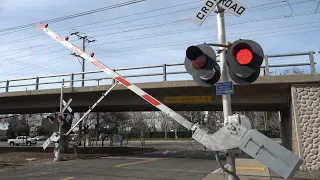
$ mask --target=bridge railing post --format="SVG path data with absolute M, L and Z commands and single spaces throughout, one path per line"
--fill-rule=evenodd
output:
M 115 82 L 115 79 L 112 78 L 112 84 L 116 83 Z M 113 69 L 114 72 L 116 72 L 116 69 Z
M 269 61 L 268 63 L 269 58 L 268 60 L 268 55 L 265 55 L 265 75 L 268 75 L 266 76 L 270 75 L 269 66 Z
M 74 74 L 72 72 L 70 75 L 70 88 L 73 88 L 74 86 Z
M 35 88 L 35 90 L 38 90 L 39 88 L 39 77 L 36 77 Z
M 6 83 L 5 92 L 9 92 L 9 80 L 6 80 Z
M 166 74 L 167 76 L 166 69 L 166 64 L 163 64 L 163 81 L 167 81 L 167 77 Z
M 315 66 L 314 57 L 314 53 L 316 52 L 310 51 L 309 54 L 310 67 L 311 73 L 316 73 Z

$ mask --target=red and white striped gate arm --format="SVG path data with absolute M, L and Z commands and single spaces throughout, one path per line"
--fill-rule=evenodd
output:
M 132 91 L 141 97 L 149 103 L 160 110 L 165 113 L 183 126 L 188 129 L 189 129 L 193 128 L 193 124 L 171 109 L 150 95 L 138 87 L 131 83 L 121 76 L 97 60 L 93 58 L 60 36 L 47 28 L 47 24 L 46 26 L 40 24 L 36 24 L 36 27 L 40 29 L 46 33 L 48 35 L 83 58 L 89 61 L 94 65 L 105 72 L 106 73 L 114 79 L 118 81 Z

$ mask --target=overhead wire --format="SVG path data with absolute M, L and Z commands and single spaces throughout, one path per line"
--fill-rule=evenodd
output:
M 169 6 L 162 8 L 155 9 L 141 12 L 139 13 L 135 13 L 128 15 L 118 17 L 105 20 L 99 21 L 92 23 L 84 24 L 68 28 L 61 29 L 56 30 L 56 32 L 68 31 L 71 29 L 79 27 L 92 26 L 90 25 L 99 24 L 105 22 L 114 21 L 112 20 L 117 20 L 125 18 L 148 13 L 153 12 L 169 9 L 173 8 L 190 4 L 197 2 L 199 2 L 202 0 L 196 0 L 198 1 L 194 1 L 176 5 Z M 141 18 L 139 18 L 132 20 L 123 22 L 118 22 L 112 25 L 130 22 L 138 20 L 148 19 L 148 18 L 161 16 L 179 12 L 182 12 L 191 9 L 183 9 L 185 10 L 171 12 L 169 13 L 164 13 L 159 15 L 155 15 Z M 34 39 L 39 36 L 43 36 L 42 37 L 38 39 L 46 38 L 46 36 L 42 34 L 39 35 L 37 35 L 24 38 L 16 40 L 5 42 L 3 43 L 9 43 L 22 40 L 26 40 L 30 38 Z M 87 30 L 88 30 L 88 27 L 87 29 L 81 29 L 82 31 Z M 89 29 L 97 28 L 95 27 L 90 27 Z M 192 9 L 194 9 L 193 7 Z M 108 25 L 110 25 L 109 23 Z
M 296 24 L 294 25 L 277 27 L 275 28 L 262 29 L 250 31 L 246 31 L 233 33 L 229 34 L 231 35 L 235 35 L 240 34 L 245 35 L 243 34 L 256 35 L 262 35 L 266 34 L 262 31 L 267 31 L 277 29 L 281 29 L 285 28 L 294 27 L 298 25 Z M 301 28 L 294 28 L 290 29 L 291 31 L 295 30 L 308 29 L 316 27 L 320 27 L 320 25 L 312 25 L 314 26 L 309 26 Z M 128 49 L 133 51 L 137 50 L 142 47 L 150 47 L 150 45 L 146 45 L 142 46 L 139 46 L 135 48 L 132 48 Z M 127 49 L 111 49 L 110 51 L 113 53 L 116 52 L 122 52 Z M 198 39 L 198 43 L 200 40 L 208 40 L 208 37 L 203 37 L 205 38 L 198 38 L 192 39 L 194 40 L 193 41 L 197 41 Z M 161 46 L 152 47 L 150 48 L 165 47 L 171 46 L 173 45 L 168 45 L 166 42 L 165 44 Z M 277 31 L 273 31 L 269 33 L 272 33 L 286 32 L 288 30 L 279 30 Z M 263 33 L 255 34 L 251 34 L 256 32 L 261 32 Z M 239 36 L 232 36 L 228 38 L 234 38 Z M 217 36 L 214 36 L 210 38 L 217 38 Z M 106 53 L 110 54 L 108 49 Z M 99 53 L 99 55 L 103 54 L 105 53 Z M 317 22 L 320 23 L 320 21 Z M 306 24 L 308 23 L 303 23 Z M 191 41 L 192 41 L 192 40 L 188 40 Z M 174 45 L 176 45 L 175 43 Z
M 303 13 L 303 15 L 304 15 L 304 14 Z
M 155 51 L 143 52 L 139 52 L 127 54 L 119 54 L 113 55 L 115 54 L 109 54 L 108 56 L 104 56 L 104 58 L 111 57 L 118 57 L 132 55 L 143 54 L 150 53 L 161 52 L 168 51 L 172 51 L 181 49 L 181 46 L 180 48 L 170 49 Z M 299 34 L 304 33 L 311 32 L 315 32 L 320 31 L 320 29 L 316 30 L 312 30 L 300 32 L 294 33 L 283 34 L 270 36 L 263 37 L 259 37 L 259 40 L 267 38 L 278 37 L 289 35 Z M 256 34 L 252 34 L 249 32 L 247 33 L 250 33 L 249 36 L 244 36 L 246 37 L 250 37 L 260 35 L 264 35 L 265 33 Z M 272 32 L 274 33 L 285 32 L 288 30 L 284 30 L 282 31 Z M 238 36 L 232 36 L 228 38 L 238 38 Z M 309 27 L 305 28 L 299 28 L 302 29 L 309 29 Z M 97 52 L 96 54 L 98 54 Z
M 148 38 L 157 37 L 182 33 L 197 31 L 201 31 L 210 29 L 215 28 L 217 27 L 215 26 L 209 26 L 204 28 L 198 29 L 199 28 L 183 30 L 169 31 L 161 32 L 157 33 L 153 33 L 141 35 L 130 36 L 120 37 L 126 39 L 124 40 L 119 41 L 119 38 L 108 38 L 108 40 L 116 40 L 114 41 L 103 43 L 98 43 L 91 46 L 96 46 L 106 44 L 106 43 L 110 44 L 114 43 L 125 42 L 135 40 L 145 39 Z M 290 17 L 285 16 L 278 16 L 276 17 L 262 18 L 260 19 L 245 21 L 234 23 L 226 24 L 226 26 L 231 26 L 235 25 L 244 24 L 255 22 L 267 21 L 272 20 L 278 19 L 289 18 Z M 295 17 L 308 15 L 312 15 L 315 13 L 307 13 L 303 14 L 289 16 L 291 17 Z M 100 39 L 100 41 L 102 40 L 104 39 Z
M 261 38 L 258 39 L 263 39 L 276 37 L 288 35 L 298 34 L 307 32 L 311 32 L 320 31 L 320 30 L 314 30 L 312 31 L 307 31 L 295 33 L 281 34 L 280 35 L 268 36 Z M 180 49 L 182 48 L 176 48 L 176 49 L 160 50 L 161 51 L 146 52 L 149 53 L 160 52 L 167 51 L 168 51 Z M 115 57 L 120 57 L 118 56 L 109 56 L 111 55 L 107 56 L 102 57 L 102 58 Z M 261 34 L 257 34 L 255 35 L 259 35 Z M 136 53 L 134 54 L 138 54 L 140 53 Z M 249 31 L 248 33 L 250 33 Z M 130 55 L 132 55 L 131 53 Z M 63 66 L 62 64 L 61 66 Z M 252 37 L 252 34 L 251 35 Z
M 304 23 L 291 25 L 278 27 L 273 28 L 263 29 L 258 30 L 250 31 L 250 33 L 262 31 L 275 29 L 291 27 L 295 27 L 299 25 L 313 24 L 314 23 L 320 22 L 320 21 L 312 21 L 314 22 L 310 22 Z M 47 49 L 43 49 L 39 51 L 36 52 L 40 52 L 42 53 L 32 53 L 27 57 L 34 56 L 47 55 L 51 53 L 55 53 L 64 51 L 68 51 L 68 50 L 64 48 L 62 49 L 51 51 L 43 52 L 42 51 Z M 11 62 L 11 59 L 12 60 L 25 57 L 27 55 L 22 55 L 17 57 L 11 58 L 2 59 L 2 62 L 7 62 L 5 61 L 6 59 L 8 63 L 10 61 L 10 65 L 19 63 L 18 61 L 17 63 Z M 116 52 L 118 51 L 122 51 L 125 49 L 120 48 L 120 50 L 118 47 L 118 50 L 115 49 L 111 50 Z M 247 33 L 247 30 L 246 32 L 236 33 L 234 34 L 240 34 Z M 142 47 L 146 46 L 145 44 L 144 46 L 140 46 L 136 47 L 136 49 Z M 104 44 L 98 44 L 101 45 L 107 44 L 108 43 L 102 43 Z M 108 44 L 112 44 L 112 42 L 109 42 Z M 135 50 L 135 48 L 130 48 L 133 50 Z M 319 27 L 317 26 L 310 26 L 313 27 Z M 211 27 L 207 29 L 211 29 L 213 27 Z M 118 43 L 122 41 L 120 41 L 115 42 Z M 202 40 L 198 38 L 196 38 L 199 40 Z M 304 27 L 307 28 L 311 28 L 309 27 Z M 181 33 L 180 31 L 177 32 Z M 131 40 L 133 39 L 128 39 Z M 168 43 L 163 43 L 166 44 Z M 157 36 L 159 36 L 158 34 Z M 28 59 L 30 59 L 29 57 Z
M 57 18 L 47 20 L 38 22 L 37 23 L 54 23 L 62 21 L 79 17 L 95 13 L 103 11 L 117 8 L 126 6 L 137 3 L 145 1 L 146 0 L 132 0 L 130 1 L 113 5 L 95 9 L 83 12 Z M 34 26 L 36 23 L 29 23 L 31 24 L 27 24 L 13 27 L 8 28 L 0 29 L 0 33 L 9 31 L 14 30 L 24 29 L 24 30 L 28 28 L 34 28 Z
M 153 48 L 160 47 L 164 47 L 171 46 L 168 44 L 173 43 L 174 43 L 174 45 L 179 42 L 185 42 L 204 40 L 208 39 L 208 37 L 203 37 L 205 38 L 195 38 L 190 40 L 177 41 L 162 43 L 156 43 L 132 47 L 132 46 L 124 48 L 109 49 L 105 51 L 98 51 L 101 52 L 108 52 L 106 53 L 113 52 L 111 53 L 118 52 L 122 52 L 127 50 L 131 50 L 133 51 L 138 50 L 143 47 L 149 47 Z M 296 27 L 302 25 L 312 24 L 316 23 L 320 23 L 320 21 L 315 21 L 311 22 L 303 23 L 289 25 L 276 27 L 270 28 L 266 28 L 250 31 L 241 32 L 231 33 L 230 35 L 240 34 L 247 33 L 251 33 L 263 31 L 267 31 L 277 29 L 281 29 L 285 28 Z M 314 26 L 308 26 L 301 29 L 316 27 L 319 27 L 320 25 L 312 25 Z M 154 45 L 158 45 L 160 44 L 163 46 L 151 46 Z M 290 29 L 293 30 L 297 30 L 295 29 Z M 271 33 L 273 33 L 272 31 Z M 215 35 L 214 37 L 216 37 Z M 180 44 L 182 43 L 178 43 Z M 99 54 L 101 54 L 100 52 Z
M 60 49 L 62 50 L 58 50 L 46 52 L 38 54 L 36 53 L 34 53 L 30 56 L 42 55 L 46 55 L 50 53 L 54 53 L 62 51 L 68 51 L 65 49 Z M 108 42 L 108 44 L 115 43 L 123 42 L 126 41 L 130 40 L 130 41 L 135 39 L 126 39 L 128 40 L 120 41 L 112 42 Z M 13 60 L 11 59 L 21 58 L 25 56 L 26 55 L 22 56 L 21 56 L 13 58 L 7 58 L 7 60 Z M 239 23 L 232 24 L 228 24 L 225 26 L 232 25 L 242 24 L 245 22 L 241 22 Z M 210 29 L 214 27 L 216 26 L 211 27 L 213 26 L 210 26 Z M 160 34 L 155 35 L 158 36 L 160 36 Z M 148 38 L 148 36 L 146 37 L 142 37 L 144 38 Z M 178 31 L 179 34 L 180 32 L 181 34 L 181 31 Z M 165 34 L 163 35 L 165 35 L 169 34 L 167 33 Z M 300 14 L 303 15 L 307 15 L 305 14 Z M 275 29 L 273 28 L 268 28 L 271 29 Z M 98 45 L 102 45 L 100 44 L 95 44 Z M 253 22 L 251 21 L 253 20 L 249 21 L 249 22 Z M 255 22 L 258 20 L 254 20 Z M 247 20 L 246 24 L 248 22 Z M 178 32 L 174 32 L 175 33 L 177 33 Z M 269 19 L 271 18 L 266 18 Z M 308 24 L 310 23 L 305 23 Z M 199 29 L 202 30 L 204 29 Z M 123 37 L 126 38 L 128 37 Z M 105 44 L 107 43 L 102 43 Z M 288 25 L 287 27 L 289 27 Z M 208 27 L 207 29 L 209 29 Z M 172 34 L 171 32 L 170 34 Z
M 143 28 L 141 28 L 130 30 L 117 32 L 106 34 L 103 35 L 108 35 L 121 33 L 134 31 L 139 30 L 141 30 L 147 28 L 152 28 L 164 26 L 169 25 L 174 25 L 174 23 L 180 21 L 178 20 L 179 21 L 169 22 L 170 23 L 166 22 L 167 23 L 162 24 L 161 23 L 156 25 Z M 50 44 L 43 45 L 41 46 L 42 45 L 37 45 L 32 47 L 28 47 L 31 49 L 32 48 L 43 47 L 43 46 L 56 45 L 56 43 L 52 43 Z M 204 29 L 209 29 L 214 27 L 216 26 L 211 26 Z M 187 19 L 182 19 L 184 20 L 179 20 L 181 21 L 187 22 Z M 193 30 L 189 30 L 186 32 L 191 31 L 195 31 L 199 29 L 195 29 Z M 21 50 L 25 48 L 20 48 L 20 50 Z M 180 31 L 176 32 L 179 33 L 180 33 Z M 137 40 L 135 39 L 130 39 L 133 40 Z M 95 44 L 98 45 L 102 45 L 100 44 Z M 160 36 L 159 34 L 156 36 Z M 145 37 L 143 38 L 147 38 L 149 37 Z M 0 53 L 4 53 L 2 52 L 0 52 Z M 302 2 L 297 2 L 300 3 Z M 244 23 L 246 22 L 241 22 Z M 239 24 L 241 23 L 236 23 Z M 175 34 L 177 33 L 172 33 Z M 4 51 L 7 52 L 9 51 Z M 8 59 L 11 60 L 13 59 Z M 255 22 L 257 22 L 256 20 Z M 247 21 L 246 23 L 248 23 Z M 166 35 L 165 33 L 164 35 Z M 15 57 L 14 59 L 16 59 Z
M 188 8 L 190 9 L 185 9 L 177 11 L 177 10 L 172 12 L 155 15 L 150 16 L 141 18 L 134 19 L 126 21 L 119 22 L 111 24 L 109 24 L 101 26 L 99 27 L 102 27 L 119 24 L 126 23 L 138 20 L 144 20 L 144 19 L 156 17 L 181 12 L 189 10 L 193 10 L 197 8 Z M 100 21 L 99 21 L 95 23 L 91 23 L 88 25 L 92 24 L 95 24 L 103 22 L 105 22 L 117 19 L 128 17 L 133 16 L 131 15 L 142 14 L 152 12 L 160 10 L 167 9 L 174 7 L 185 5 L 197 2 L 200 2 L 198 1 L 194 1 L 189 3 L 179 4 L 174 6 L 164 7 L 166 8 L 161 8 L 154 10 L 147 11 L 130 15 L 123 16 L 111 19 Z M 270 9 L 283 7 L 286 6 L 285 4 L 283 5 L 270 7 L 266 7 L 263 9 L 250 9 L 246 11 L 248 12 L 254 12 L 266 9 L 270 10 Z M 13 42 L 21 42 L 18 40 L 26 40 L 26 38 L 24 38 L 20 39 L 11 41 L 4 42 L 3 44 L 9 44 Z M 308 3 L 317 0 L 312 0 L 308 1 L 305 1 L 293 3 L 292 5 L 295 5 L 303 3 Z M 265 4 L 257 6 L 253 6 L 252 8 L 258 7 L 267 6 L 275 3 L 269 3 Z M 95 29 L 98 27 L 89 27 L 91 28 L 83 29 L 81 31 L 91 29 Z M 68 30 L 71 28 L 66 28 L 68 29 L 58 30 L 55 32 L 65 31 L 63 30 Z M 40 37 L 42 38 L 46 38 L 46 36 L 42 34 L 40 35 L 44 37 Z M 32 36 L 30 37 L 26 37 L 29 38 L 33 38 L 38 36 Z M 79 27 L 88 26 L 86 25 L 80 25 Z M 281 3 L 284 1 L 280 1 L 276 3 Z M 209 15 L 212 16 L 214 15 Z

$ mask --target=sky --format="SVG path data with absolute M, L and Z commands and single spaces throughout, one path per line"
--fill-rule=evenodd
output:
M 78 32 L 82 35 L 86 35 L 96 42 L 86 43 L 86 53 L 96 53 L 94 57 L 112 69 L 167 64 L 180 64 L 184 62 L 185 51 L 189 46 L 204 43 L 217 43 L 217 37 L 216 16 L 213 12 L 200 27 L 191 20 L 204 2 L 203 0 L 147 0 L 141 2 L 122 7 L 107 10 L 54 23 L 49 23 L 49 29 L 64 37 L 73 32 Z M 77 57 L 73 56 L 70 51 L 34 26 L 23 29 L 3 30 L 5 29 L 39 22 L 118 4 L 129 1 L 111 0 L 107 1 L 103 0 L 87 1 L 81 0 L 13 0 L 0 0 L 0 87 L 6 86 L 4 81 L 21 78 L 32 78 L 50 75 L 75 73 L 81 71 L 81 65 Z M 320 28 L 320 9 L 316 10 L 320 0 L 291 0 L 287 1 L 271 0 L 258 0 L 254 1 L 242 0 L 242 3 L 248 6 L 247 10 L 242 16 L 238 17 L 226 12 L 225 17 L 227 41 L 231 42 L 240 39 L 250 39 L 257 42 L 263 47 L 264 53 L 268 55 L 314 51 L 318 52 L 320 39 L 318 35 Z M 308 63 L 308 56 L 299 56 L 297 57 L 270 58 L 269 65 L 295 63 Z M 152 73 L 161 74 L 163 68 L 148 68 L 150 69 L 118 71 L 122 76 Z M 162 81 L 162 75 L 155 76 L 137 77 L 128 78 L 132 83 Z M 167 76 L 167 81 L 191 79 L 189 74 L 177 74 Z M 70 76 L 54 78 L 40 78 L 40 83 L 49 82 L 61 82 L 62 78 L 69 80 Z M 105 73 L 87 74 L 86 78 L 94 79 L 109 77 Z M 167 72 L 185 71 L 184 65 L 167 67 Z M 69 41 L 82 49 L 82 42 L 75 36 L 70 36 Z M 23 87 L 13 87 L 8 91 L 25 90 L 33 90 L 35 86 L 27 86 Z M 98 71 L 96 67 L 86 61 L 85 66 L 86 71 Z M 9 85 L 22 84 L 33 84 L 35 79 L 26 81 L 13 82 Z M 55 88 L 61 84 L 49 85 L 40 85 L 40 89 Z M 314 56 L 317 63 L 316 70 L 320 71 L 319 58 L 319 52 Z M 279 74 L 284 68 L 273 68 L 270 70 Z M 102 80 L 99 84 L 110 84 L 112 80 Z M 86 82 L 86 85 L 97 85 L 99 81 Z M 310 72 L 309 66 L 302 66 L 306 72 Z M 81 86 L 80 82 L 76 82 L 75 86 Z M 4 88 L 0 88 L 0 92 L 4 92 Z M 80 75 L 74 78 L 79 79 Z

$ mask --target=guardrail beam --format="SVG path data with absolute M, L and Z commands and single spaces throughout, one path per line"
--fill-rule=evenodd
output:
M 315 51 L 308 51 L 310 52 L 293 53 L 283 54 L 265 55 L 265 65 L 260 67 L 264 69 L 266 76 L 270 75 L 270 68 L 284 67 L 303 66 L 310 66 L 311 73 L 316 73 L 315 65 L 317 64 L 314 59 Z M 75 82 L 81 81 L 83 80 L 75 80 L 75 75 L 86 74 L 101 73 L 104 71 L 99 70 L 97 71 L 79 72 L 68 74 L 63 74 L 44 76 L 39 76 L 35 78 L 30 78 L 12 79 L 0 82 L 1 83 L 5 83 L 5 86 L 1 87 L 0 88 L 5 88 L 5 92 L 9 92 L 9 87 L 16 87 L 35 86 L 35 90 L 39 90 L 39 85 L 48 84 L 56 84 L 62 82 L 44 82 L 40 83 L 40 78 L 45 79 L 59 77 L 70 76 L 70 81 L 64 81 L 66 82 L 70 82 L 70 87 L 73 88 Z M 162 75 L 162 80 L 167 82 L 167 75 L 181 74 L 188 73 L 184 71 L 167 72 L 167 67 L 172 66 L 183 66 L 183 63 L 174 63 L 172 64 L 167 64 L 147 66 L 132 67 L 126 68 L 122 68 L 114 69 L 114 71 L 121 71 L 134 70 L 150 68 L 162 68 L 162 73 L 140 74 L 127 75 L 123 77 L 139 77 L 154 76 L 158 76 Z M 307 54 L 309 57 L 308 63 L 301 63 L 281 64 L 269 65 L 270 58 L 283 57 L 298 56 L 302 56 Z M 36 80 L 35 84 L 18 84 L 10 86 L 10 82 L 24 81 L 29 80 L 35 80 Z M 83 81 L 94 81 L 98 80 L 99 81 L 103 80 L 112 79 L 112 83 L 116 83 L 114 79 L 108 77 L 104 78 L 100 78 L 86 79 Z

